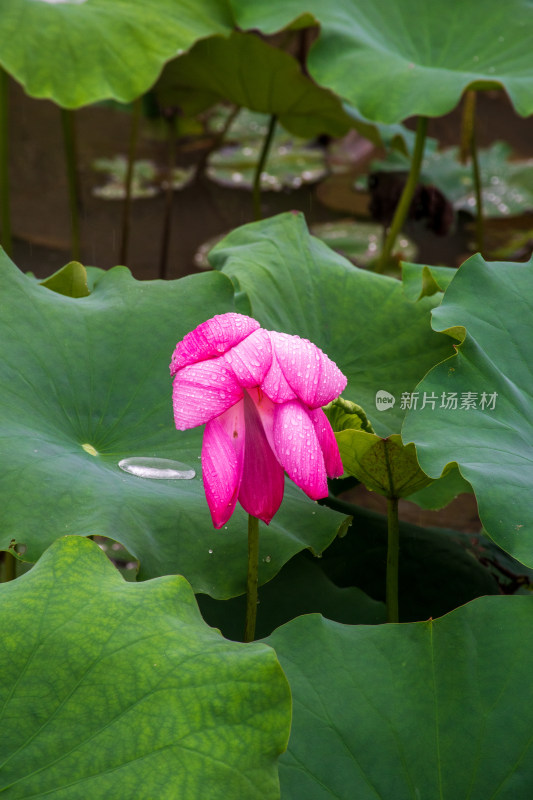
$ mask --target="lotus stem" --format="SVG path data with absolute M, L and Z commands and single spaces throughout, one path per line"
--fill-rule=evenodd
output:
M 419 179 L 421 165 L 424 153 L 428 121 L 427 117 L 419 116 L 417 124 L 415 145 L 408 177 L 398 204 L 396 208 L 392 222 L 386 237 L 377 267 L 378 272 L 384 271 L 393 251 L 397 238 L 401 231 L 406 220 Z
M 270 149 L 277 121 L 277 117 L 273 114 L 270 118 L 268 130 L 262 146 L 260 157 L 255 170 L 253 185 L 253 208 L 254 220 L 258 221 L 262 219 L 261 206 L 261 176 L 265 167 Z
M 482 254 L 484 250 L 484 219 L 483 210 L 482 187 L 477 147 L 475 138 L 473 138 L 471 147 L 472 161 L 472 170 L 475 189 L 476 205 L 476 249 Z
M 16 560 L 12 553 L 4 550 L 1 554 L 4 565 L 3 575 L 2 582 L 8 582 L 14 580 L 16 577 Z
M 472 178 L 474 182 L 474 190 L 476 197 L 476 249 L 482 254 L 485 242 L 485 228 L 483 220 L 483 188 L 481 182 L 481 173 L 479 167 L 479 161 L 476 138 L 476 93 L 473 89 L 469 89 L 465 96 L 465 102 L 463 114 L 463 136 L 465 149 L 468 153 L 472 161 Z
M 131 197 L 132 180 L 137 146 L 140 116 L 141 106 L 141 98 L 139 97 L 134 101 L 132 109 L 127 168 L 125 180 L 125 194 L 122 212 L 122 234 L 119 261 L 121 265 L 126 265 L 128 254 L 128 246 L 130 223 Z
M 387 558 L 386 581 L 386 600 L 387 622 L 395 623 L 399 622 L 398 580 L 399 564 L 399 532 L 398 501 L 398 497 L 387 497 L 387 519 L 388 537 Z
M 8 107 L 9 93 L 9 79 L 7 73 L 0 66 L 0 197 L 2 245 L 8 256 L 12 256 L 12 242 L 10 208 L 9 175 Z
M 245 623 L 244 642 L 252 642 L 255 637 L 255 631 L 257 614 L 258 594 L 258 573 L 259 551 L 259 519 L 249 514 L 248 519 L 248 556 L 247 579 L 246 612 Z
M 471 155 L 471 142 L 473 135 L 475 115 L 476 97 L 476 92 L 473 90 L 466 90 L 464 97 L 461 122 L 460 143 L 460 160 L 463 165 L 466 165 Z
M 74 114 L 73 110 L 61 108 L 61 113 L 67 173 L 71 227 L 71 254 L 73 260 L 79 261 L 81 256 L 80 218 L 81 198 L 77 165 L 77 156 L 76 135 Z

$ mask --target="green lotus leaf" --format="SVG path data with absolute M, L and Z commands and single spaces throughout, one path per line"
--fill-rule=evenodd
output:
M 394 434 L 387 438 L 382 438 L 373 433 L 358 429 L 348 428 L 335 433 L 345 472 L 354 477 L 371 490 L 388 497 L 405 497 L 429 485 L 433 481 L 421 469 L 418 463 L 414 444 L 403 445 L 400 435 Z
M 127 800 L 134 797 L 173 798 L 280 798 L 276 759 L 285 748 L 290 728 L 291 704 L 287 683 L 273 651 L 261 644 L 246 646 L 228 642 L 202 621 L 190 585 L 179 575 L 138 584 L 126 583 L 94 542 L 72 535 L 58 540 L 28 574 L 0 587 L 2 643 L 0 660 L 0 791 L 9 800 L 28 798 L 111 798 Z
M 531 332 L 533 286 L 533 259 L 526 263 L 486 262 L 477 254 L 462 265 L 447 290 L 441 304 L 433 313 L 433 328 L 457 335 L 463 340 L 456 347 L 456 354 L 432 370 L 417 388 L 417 395 L 431 400 L 409 411 L 402 433 L 404 442 L 415 442 L 421 466 L 428 475 L 438 477 L 449 463 L 455 463 L 476 494 L 480 517 L 487 532 L 501 548 L 529 566 L 533 566 L 533 505 L 531 491 L 533 476 L 532 446 L 533 442 L 532 406 L 533 390 L 533 339 Z
M 53 292 L 21 273 L 4 254 L 0 263 L 0 292 L 4 306 L 0 318 L 0 449 L 3 467 L 0 485 L 0 549 L 15 548 L 33 563 L 53 541 L 64 534 L 101 535 L 120 542 L 140 564 L 140 578 L 172 573 L 182 573 L 197 590 L 225 599 L 245 591 L 247 555 L 247 516 L 240 506 L 222 531 L 213 530 L 200 475 L 201 429 L 179 432 L 174 427 L 168 367 L 176 342 L 201 322 L 215 314 L 234 310 L 233 285 L 225 275 L 213 272 L 172 281 L 135 281 L 124 266 L 107 271 L 87 270 L 92 289 L 90 296 L 74 299 Z M 343 517 L 312 502 L 288 479 L 285 500 L 271 525 L 261 527 L 261 556 L 272 555 L 271 562 L 261 562 L 260 583 L 269 579 L 298 551 L 309 546 L 318 554 L 334 537 Z M 174 479 L 142 477 L 118 467 L 120 461 L 134 458 L 167 459 L 177 463 Z
M 76 298 L 89 296 L 90 292 L 88 285 L 87 274 L 86 269 L 78 262 L 73 261 L 69 263 L 43 281 L 41 281 L 41 285 L 51 290 L 68 297 Z
M 181 50 L 188 49 L 200 38 L 219 33 L 229 33 L 233 26 L 233 19 L 226 0 L 153 0 L 149 3 L 139 0 L 61 0 L 3 0 L 0 18 L 0 65 L 19 82 L 30 96 L 51 99 L 63 107 L 74 108 L 108 98 L 129 102 L 142 94 L 154 83 L 164 63 Z
M 399 281 L 357 268 L 309 234 L 302 215 L 289 212 L 263 221 L 244 226 L 230 234 L 211 251 L 209 259 L 213 266 L 224 271 L 234 282 L 237 290 L 248 296 L 252 315 L 266 328 L 300 335 L 315 343 L 336 362 L 348 378 L 348 385 L 343 396 L 364 408 L 376 432 L 381 436 L 399 432 L 406 411 L 401 402 L 402 393 L 411 391 L 431 367 L 454 352 L 449 337 L 430 331 L 430 312 L 434 302 L 432 298 L 425 298 L 415 305 L 406 298 Z M 375 401 L 378 391 L 390 395 L 396 402 L 385 406 Z
M 280 761 L 280 777 L 283 800 L 353 800 L 407 800 L 414 797 L 427 798 L 485 800 L 490 797 L 511 800 L 528 797 L 533 780 L 533 762 L 530 756 L 533 719 L 533 695 L 530 672 L 530 632 L 533 621 L 533 605 L 531 597 L 482 597 L 440 619 L 403 625 L 345 626 L 316 616 L 300 617 L 274 632 L 266 641 L 274 646 L 291 686 L 294 706 L 293 723 L 288 751 Z
M 464 478 L 461 474 L 456 465 L 450 465 L 445 470 L 442 476 L 437 480 L 433 480 L 432 483 L 409 496 L 409 501 L 415 503 L 422 508 L 432 510 L 438 510 L 443 508 L 448 505 L 451 501 L 461 494 L 472 492 L 472 487 Z
M 227 38 L 216 36 L 200 41 L 187 53 L 167 63 L 155 88 L 161 105 L 178 106 L 188 114 L 196 114 L 221 101 L 230 102 L 238 107 L 277 116 L 281 125 L 295 136 L 310 138 L 327 133 L 333 136 L 342 136 L 351 128 L 357 129 L 362 135 L 378 145 L 396 148 L 407 155 L 413 150 L 414 133 L 401 124 L 381 125 L 364 118 L 357 109 L 342 103 L 336 95 L 318 85 L 305 75 L 296 59 L 282 50 L 273 47 L 255 35 L 235 31 Z
M 456 273 L 456 270 L 448 267 L 430 266 L 402 262 L 402 280 L 405 292 L 407 297 L 414 302 L 421 299 L 422 297 L 431 296 L 439 292 L 444 292 Z
M 338 398 L 324 409 L 334 432 L 339 448 L 345 472 L 372 490 L 389 497 L 407 496 L 434 482 L 420 470 L 414 446 L 404 446 L 399 435 L 393 435 L 385 440 L 375 435 L 363 409 L 354 403 Z
M 362 430 L 373 434 L 373 429 L 363 408 L 356 403 L 346 400 L 341 397 L 328 404 L 324 410 L 334 432 L 342 431 L 346 429 Z
M 197 42 L 189 52 L 167 64 L 157 85 L 157 91 L 162 104 L 181 107 L 187 114 L 195 114 L 223 100 L 263 113 L 276 115 L 281 125 L 294 135 L 305 138 L 312 138 L 325 133 L 342 137 L 352 126 L 352 119 L 345 111 L 339 98 L 329 91 L 318 86 L 303 73 L 297 60 L 290 55 L 268 44 L 255 35 L 235 32 L 228 37 L 216 36 Z
M 339 0 L 333 4 L 319 0 L 286 0 L 282 3 L 259 0 L 251 4 L 245 0 L 233 0 L 232 5 L 240 29 L 254 28 L 270 33 L 280 30 L 305 12 L 312 15 L 320 26 L 320 35 L 312 47 L 308 59 L 309 72 L 319 85 L 330 88 L 370 120 L 386 123 L 400 122 L 411 115 L 441 116 L 456 107 L 465 89 L 504 88 L 519 115 L 527 116 L 533 113 L 533 67 L 530 55 L 530 34 L 533 24 L 533 9 L 529 0 L 512 0 L 504 6 L 497 0 L 486 0 L 481 8 L 477 0 L 450 0 L 445 7 L 437 3 L 422 3 L 418 0 L 392 0 L 386 3 L 377 3 L 372 0 Z

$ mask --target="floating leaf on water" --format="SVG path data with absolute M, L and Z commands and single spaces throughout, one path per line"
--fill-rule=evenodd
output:
M 98 197 L 109 200 L 123 200 L 126 194 L 126 183 L 128 164 L 127 160 L 124 156 L 118 155 L 110 159 L 106 158 L 96 159 L 91 166 L 97 171 L 106 172 L 108 176 L 108 182 L 102 186 L 93 188 L 93 194 Z M 153 161 L 143 159 L 134 161 L 132 174 L 131 199 L 143 199 L 156 196 L 160 191 L 167 189 L 167 176 L 165 171 L 159 170 Z M 191 182 L 195 174 L 195 166 L 177 167 L 172 170 L 172 190 L 181 190 Z
M 119 200 L 124 199 L 126 192 L 126 180 L 128 165 L 127 159 L 120 154 L 112 158 L 101 158 L 93 161 L 92 166 L 94 170 L 107 173 L 108 179 L 106 184 L 93 188 L 93 194 L 98 197 L 109 200 Z M 159 190 L 153 183 L 157 177 L 157 170 L 155 164 L 148 160 L 136 160 L 133 165 L 131 192 L 132 199 L 147 198 L 155 196 Z
M 198 249 L 193 257 L 193 261 L 196 268 L 204 270 L 212 269 L 209 263 L 208 258 L 209 253 L 213 247 L 227 235 L 227 233 L 223 233 L 211 238 L 203 243 Z
M 177 191 L 182 189 L 189 185 L 195 176 L 196 170 L 195 166 L 191 166 L 187 167 L 177 167 L 172 170 L 172 189 Z M 161 182 L 161 189 L 167 189 L 167 182 L 165 177 Z
M 327 172 L 324 153 L 321 148 L 313 147 L 294 142 L 289 142 L 271 147 L 266 166 L 261 176 L 261 190 L 266 191 L 280 191 L 285 188 L 296 189 L 303 185 L 318 182 Z M 255 169 L 260 157 L 260 144 L 250 141 L 238 146 L 227 147 L 213 153 L 209 158 L 206 173 L 210 179 L 225 186 L 251 189 L 254 179 Z
M 225 135 L 225 141 L 250 141 L 254 140 L 261 142 L 267 134 L 270 118 L 268 114 L 254 112 L 244 108 L 236 115 Z M 208 131 L 217 134 L 221 133 L 227 124 L 228 120 L 234 109 L 223 105 L 218 105 L 208 117 L 207 126 Z M 276 142 L 281 137 L 289 140 L 290 136 L 282 127 L 278 125 L 274 136 Z
M 189 480 L 194 478 L 196 474 L 194 470 L 181 462 L 163 458 L 141 457 L 133 457 L 124 459 L 118 462 L 119 468 L 126 472 L 141 478 L 161 480 Z
M 319 238 L 330 247 L 358 265 L 368 266 L 379 254 L 383 237 L 383 227 L 377 223 L 355 221 L 348 219 L 344 219 L 333 222 L 321 223 L 311 226 L 311 233 Z M 417 255 L 416 245 L 403 234 L 397 241 L 395 255 L 399 255 L 402 260 L 410 260 Z

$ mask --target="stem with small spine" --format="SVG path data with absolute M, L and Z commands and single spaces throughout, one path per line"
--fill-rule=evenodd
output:
M 61 113 L 67 173 L 71 227 L 71 254 L 73 260 L 79 261 L 81 256 L 80 216 L 81 198 L 77 165 L 77 150 L 74 112 L 69 109 L 62 108 Z
M 485 228 L 483 220 L 483 189 L 481 181 L 481 173 L 479 167 L 479 161 L 476 138 L 476 93 L 473 89 L 469 89 L 466 93 L 463 114 L 463 151 L 468 153 L 472 161 L 472 177 L 474 184 L 474 190 L 476 197 L 476 249 L 482 254 L 485 242 Z
M 409 174 L 384 243 L 383 248 L 377 267 L 378 272 L 384 272 L 393 251 L 397 238 L 400 233 L 407 218 L 413 197 L 418 183 L 424 152 L 428 121 L 427 117 L 419 116 L 417 124 L 415 144 Z
M 248 519 L 248 556 L 247 579 L 246 609 L 244 642 L 250 642 L 254 640 L 257 614 L 258 592 L 258 573 L 259 551 L 259 519 L 249 514 Z
M 387 622 L 399 622 L 398 580 L 399 564 L 399 532 L 398 501 L 398 497 L 387 497 L 387 523 L 388 535 L 387 558 L 386 581 L 386 598 Z
M 277 121 L 277 117 L 273 114 L 270 118 L 268 130 L 264 140 L 259 160 L 256 166 L 253 184 L 253 206 L 254 220 L 258 221 L 262 219 L 261 208 L 261 176 L 265 167 L 270 149 Z

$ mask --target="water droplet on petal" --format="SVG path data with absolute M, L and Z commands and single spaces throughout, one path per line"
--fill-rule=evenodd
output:
M 132 457 L 120 460 L 118 465 L 121 470 L 137 477 L 148 479 L 171 480 L 189 480 L 195 477 L 196 471 L 181 462 L 162 458 L 140 457 Z

